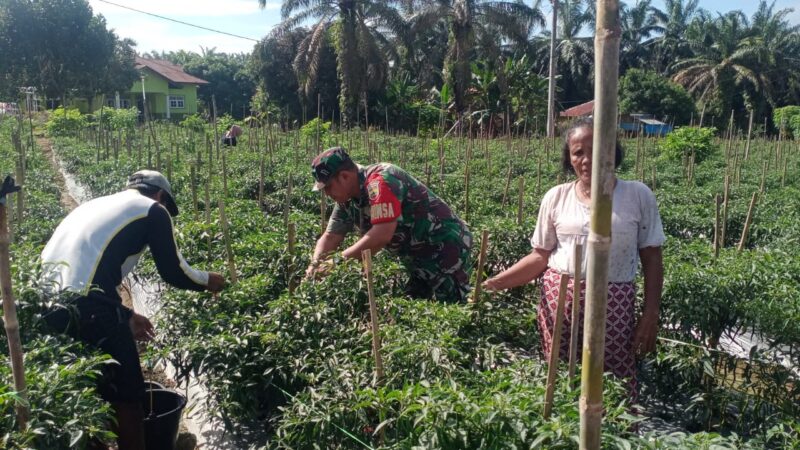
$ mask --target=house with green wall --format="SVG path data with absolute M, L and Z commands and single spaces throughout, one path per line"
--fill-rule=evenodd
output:
M 79 108 L 81 112 L 86 113 L 98 110 L 101 106 L 126 108 L 135 107 L 143 114 L 145 102 L 150 117 L 154 119 L 181 120 L 186 116 L 197 112 L 197 91 L 199 86 L 209 82 L 186 73 L 181 66 L 162 60 L 142 58 L 137 56 L 135 60 L 135 66 L 140 74 L 140 79 L 134 82 L 129 91 L 115 93 L 114 95 L 98 96 L 89 103 L 86 99 L 75 99 L 69 103 Z
M 147 110 L 152 118 L 161 119 L 182 120 L 185 116 L 197 113 L 197 91 L 199 86 L 209 82 L 186 73 L 181 67 L 168 61 L 136 57 L 135 64 L 141 75 L 141 79 L 136 81 L 126 95 L 121 95 L 121 102 L 120 107 L 130 107 L 135 105 L 142 112 L 144 108 L 143 98 L 146 99 Z M 114 106 L 115 99 L 108 99 L 110 104 Z

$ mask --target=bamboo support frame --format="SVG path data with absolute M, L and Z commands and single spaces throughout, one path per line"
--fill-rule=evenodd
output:
M 555 380 L 558 368 L 563 320 L 567 292 L 569 279 L 569 274 L 563 272 L 560 277 L 559 292 L 550 350 L 548 368 L 546 390 L 544 404 L 543 418 L 547 420 L 550 416 L 552 408 L 555 385 Z

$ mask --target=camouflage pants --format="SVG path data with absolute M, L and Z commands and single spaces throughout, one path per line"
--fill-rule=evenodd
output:
M 471 234 L 465 227 L 461 234 L 453 239 L 448 239 L 440 243 L 440 247 L 431 257 L 410 259 L 406 264 L 409 271 L 409 280 L 405 288 L 406 295 L 413 298 L 435 299 L 445 303 L 455 303 L 466 302 L 470 288 L 469 284 L 472 268 L 471 255 L 470 255 L 473 242 Z

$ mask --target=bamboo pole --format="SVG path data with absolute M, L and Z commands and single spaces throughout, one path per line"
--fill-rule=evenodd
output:
M 488 244 L 488 230 L 482 230 L 481 243 L 478 264 L 476 271 L 476 283 L 472 298 L 470 299 L 470 303 L 477 303 L 480 301 L 480 297 L 482 290 L 483 272 Z
M 381 355 L 381 342 L 376 302 L 374 296 L 374 291 L 372 273 L 372 268 L 371 249 L 362 250 L 362 257 L 367 285 L 371 322 L 372 342 L 373 354 L 375 361 L 375 379 L 376 385 L 380 384 L 384 377 L 382 356 Z
M 556 66 L 555 55 L 557 32 L 557 19 L 558 1 L 551 0 L 552 9 L 551 30 L 550 42 L 549 61 L 548 84 L 548 99 L 547 122 L 547 137 L 555 137 L 555 110 Z
M 714 253 L 714 257 L 718 258 L 721 245 L 721 226 L 720 207 L 722 202 L 722 198 L 719 194 L 715 194 L 715 211 L 714 234 L 713 247 Z
M 573 289 L 573 295 L 571 315 L 571 323 L 570 344 L 568 374 L 571 386 L 573 382 L 576 366 L 578 342 L 578 338 L 580 325 L 579 321 L 581 309 L 581 291 L 582 267 L 583 245 L 575 244 L 573 260 L 574 264 Z
M 729 204 L 730 188 L 730 179 L 726 174 L 724 181 L 723 206 L 722 204 L 722 221 L 720 229 L 720 237 L 719 244 L 720 248 L 725 247 L 727 229 L 728 209 Z
M 556 313 L 551 341 L 551 347 L 549 357 L 547 380 L 544 407 L 543 417 L 546 421 L 550 416 L 552 408 L 555 385 L 555 380 L 557 372 L 559 360 L 561 337 L 561 331 L 563 324 L 563 319 L 569 279 L 569 274 L 563 272 L 560 277 L 559 292 Z
M 198 202 L 197 189 L 196 183 L 197 185 L 196 169 L 195 165 L 191 165 L 190 174 L 190 180 L 192 200 L 193 220 L 197 220 L 198 207 L 197 206 Z
M 220 217 L 220 221 L 222 225 L 223 235 L 227 257 L 227 259 L 230 275 L 231 282 L 235 284 L 238 280 L 237 272 L 232 249 L 230 235 L 229 226 L 226 218 L 224 206 L 224 198 L 219 198 L 218 205 Z
M 611 242 L 611 227 L 612 197 L 614 185 L 614 152 L 616 140 L 617 95 L 618 91 L 619 47 L 621 33 L 618 0 L 598 0 L 595 41 L 595 94 L 591 199 L 591 220 L 588 244 L 586 304 L 582 366 L 580 410 L 580 449 L 600 449 L 601 426 L 603 411 L 603 380 L 608 271 Z
M 287 250 L 290 260 L 288 271 L 288 290 L 291 295 L 296 287 L 294 259 L 295 255 L 296 231 L 295 223 L 287 223 Z
M 751 199 L 741 237 L 737 249 L 740 253 L 744 249 L 749 231 L 750 226 L 752 222 L 752 218 L 757 199 L 758 193 L 754 192 Z
M 518 199 L 517 222 L 517 226 L 521 226 L 523 222 L 523 218 L 524 196 L 524 177 L 519 177 L 519 194 Z
M 320 209 L 321 229 L 320 234 L 324 233 L 326 229 L 327 225 L 327 220 L 326 216 L 327 208 L 326 198 L 324 192 L 320 192 Z
M 10 267 L 10 242 L 8 230 L 6 202 L 8 194 L 19 191 L 20 187 L 15 185 L 14 180 L 9 176 L 5 180 L 0 191 L 0 290 L 3 302 L 3 320 L 9 347 L 9 353 L 15 389 L 20 400 L 16 405 L 17 422 L 20 430 L 25 430 L 29 417 L 29 413 L 24 372 L 23 352 L 15 303 L 12 287 Z
M 747 138 L 745 150 L 744 155 L 744 161 L 748 160 L 751 143 L 752 131 L 754 115 L 752 109 L 750 112 L 748 128 Z

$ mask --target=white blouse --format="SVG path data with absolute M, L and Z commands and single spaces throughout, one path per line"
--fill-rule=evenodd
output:
M 612 240 L 610 252 L 608 282 L 629 282 L 635 280 L 638 263 L 638 250 L 647 247 L 658 247 L 664 243 L 665 237 L 654 193 L 645 185 L 637 181 L 617 180 L 613 195 L 612 218 Z M 587 238 L 590 226 L 590 207 L 578 200 L 574 181 L 551 188 L 542 199 L 536 227 L 531 239 L 531 245 L 535 248 L 551 251 L 548 266 L 556 270 L 574 275 L 574 248 L 576 244 L 583 244 L 583 251 L 581 273 L 586 274 Z

